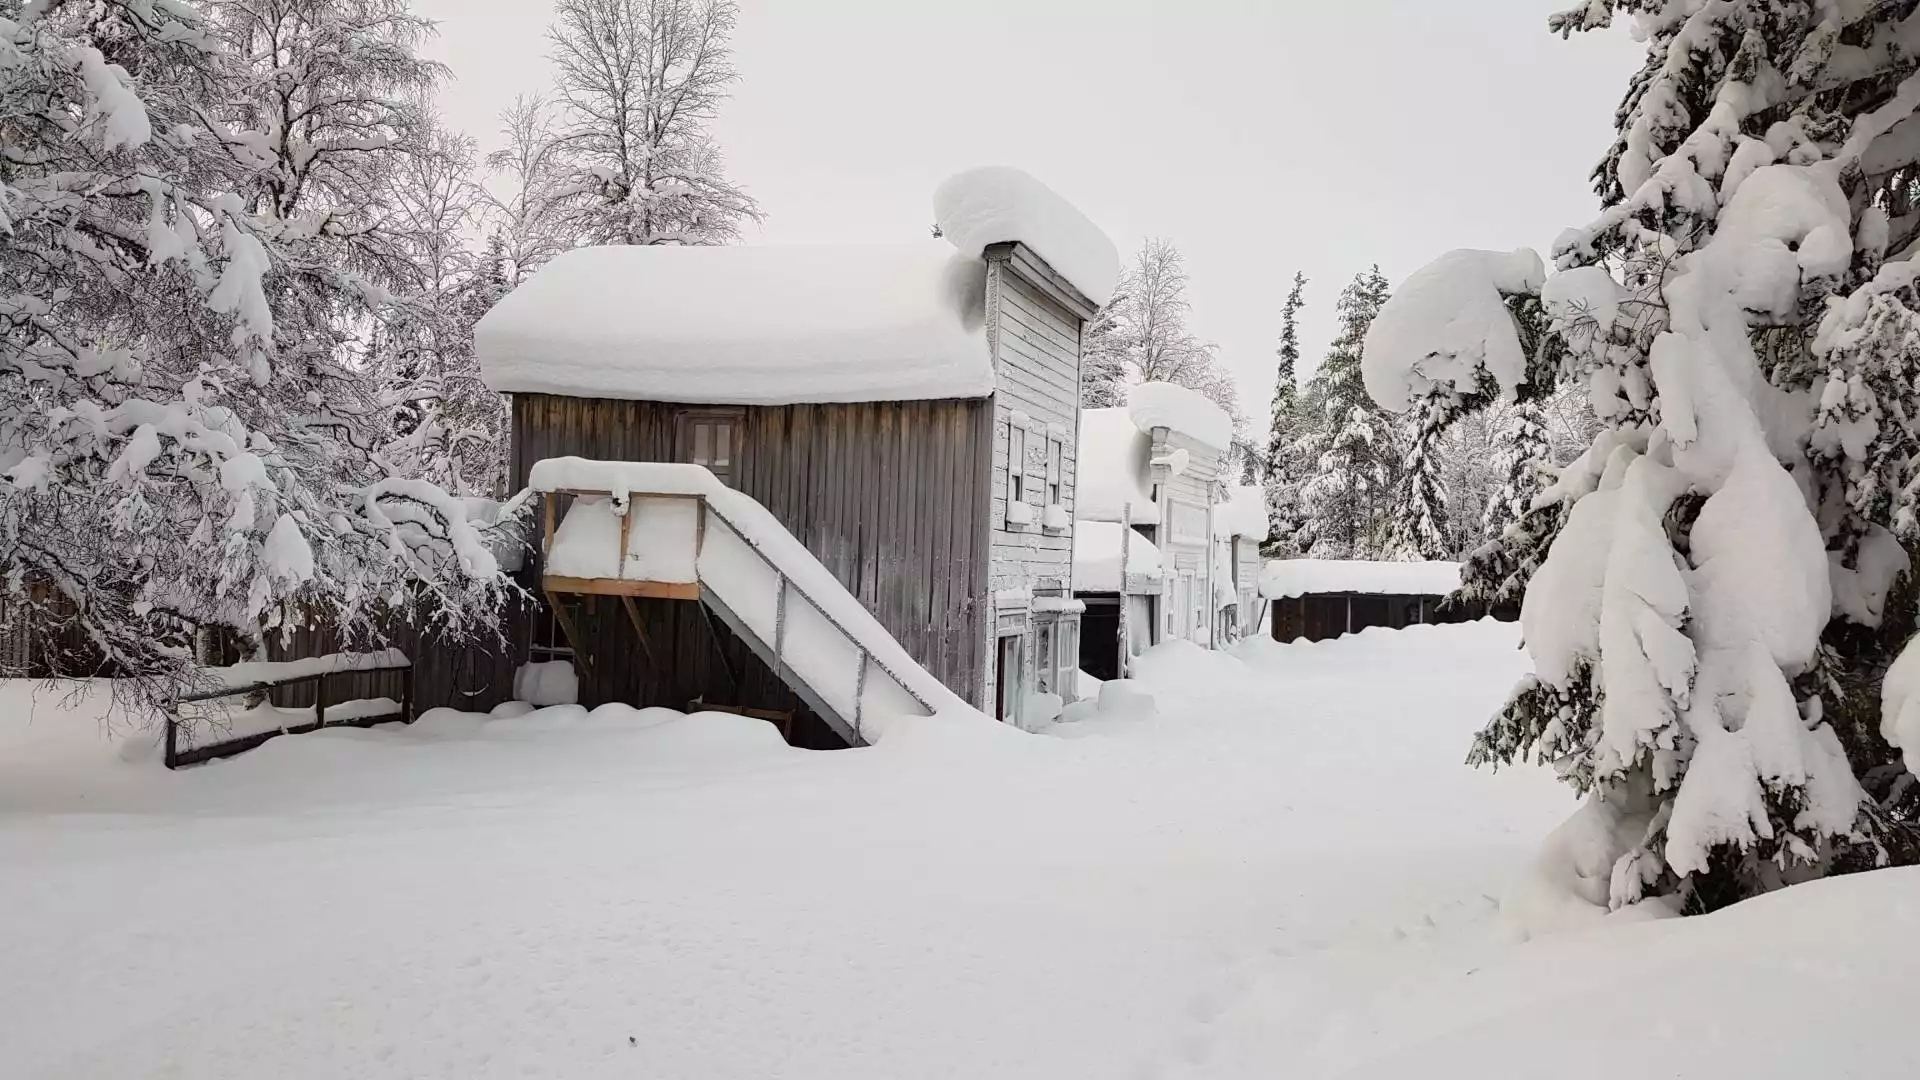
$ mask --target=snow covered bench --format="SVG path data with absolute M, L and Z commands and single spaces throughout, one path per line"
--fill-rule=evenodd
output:
M 245 752 L 281 734 L 298 734 L 333 726 L 364 726 L 393 721 L 412 721 L 412 664 L 407 656 L 395 648 L 374 652 L 347 652 L 286 661 L 250 662 L 203 670 L 213 687 L 178 696 L 166 722 L 164 762 L 169 769 Z M 329 701 L 328 682 L 331 677 L 378 671 L 401 672 L 403 690 L 401 700 L 384 697 Z M 309 707 L 283 707 L 264 700 L 237 711 L 217 703 L 229 699 L 311 684 L 315 703 Z

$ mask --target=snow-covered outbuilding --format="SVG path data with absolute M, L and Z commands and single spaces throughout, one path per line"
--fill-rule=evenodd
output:
M 1269 520 L 1265 489 L 1258 485 L 1237 485 L 1227 488 L 1226 498 L 1214 507 L 1215 567 L 1213 579 L 1216 599 L 1215 640 L 1231 641 L 1255 632 L 1268 607 L 1257 589 L 1262 568 L 1260 548 L 1269 538 Z
M 1136 656 L 1159 639 L 1160 597 L 1163 585 L 1162 559 L 1152 539 L 1160 522 L 1160 509 L 1152 493 L 1151 436 L 1140 430 L 1124 407 L 1082 410 L 1076 458 L 1077 489 L 1073 576 L 1074 597 L 1083 604 L 1079 664 L 1088 674 L 1103 680 L 1123 677 L 1126 657 Z
M 941 185 L 933 201 L 942 237 L 888 246 L 599 247 L 564 252 L 498 303 L 476 327 L 476 352 L 489 386 L 512 396 L 512 480 L 524 486 L 539 461 L 560 458 L 697 464 L 765 508 L 921 666 L 955 695 L 1012 723 L 1028 723 L 1073 694 L 1080 625 L 1071 590 L 1081 330 L 1118 279 L 1118 253 L 1097 227 L 1052 191 L 1015 169 L 991 168 L 964 172 Z M 698 584 L 656 595 L 595 592 L 606 579 L 560 576 L 589 583 L 572 592 L 554 591 L 532 635 L 537 651 L 577 658 L 581 701 L 686 707 L 691 700 L 792 716 L 792 741 L 823 746 L 860 741 L 842 717 L 820 716 L 790 673 L 698 603 L 672 603 L 672 596 L 702 597 Z
M 1105 527 L 1087 530 L 1075 545 L 1075 594 L 1088 608 L 1083 620 L 1082 667 L 1099 678 L 1117 677 L 1127 661 L 1150 645 L 1171 638 L 1213 643 L 1222 608 L 1238 591 L 1230 541 L 1224 555 L 1216 541 L 1216 512 L 1231 494 L 1220 478 L 1232 438 L 1232 421 L 1224 411 L 1197 392 L 1164 382 L 1132 386 L 1127 407 L 1085 410 L 1081 415 L 1078 463 L 1083 480 L 1076 517 Z M 1123 556 L 1129 573 L 1117 575 Z
M 1461 621 L 1480 614 L 1464 605 L 1441 611 L 1441 601 L 1459 587 L 1460 563 L 1443 561 L 1414 562 L 1313 559 L 1287 559 L 1267 562 L 1259 579 L 1259 594 L 1272 605 L 1271 631 L 1275 641 L 1322 640 L 1373 627 L 1401 628 L 1418 624 Z

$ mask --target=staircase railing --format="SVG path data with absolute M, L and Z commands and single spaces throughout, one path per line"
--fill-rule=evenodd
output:
M 775 670 L 777 676 L 783 663 L 787 597 L 789 589 L 809 604 L 857 650 L 860 658 L 855 677 L 853 721 L 856 737 L 861 737 L 865 692 L 869 669 L 878 668 L 929 714 L 935 711 L 935 706 L 896 671 L 870 649 L 804 586 L 787 574 L 757 539 L 744 530 L 724 512 L 702 496 L 699 511 L 703 521 L 697 532 L 696 553 L 696 570 L 704 548 L 706 531 L 704 518 L 710 515 L 723 524 L 751 550 L 776 576 L 777 586 L 774 642 Z
M 788 598 L 789 590 L 810 606 L 851 644 L 859 656 L 854 678 L 853 713 L 851 719 L 856 739 L 863 738 L 864 700 L 870 669 L 878 669 L 931 715 L 936 707 L 903 676 L 872 650 L 806 587 L 789 575 L 763 544 L 704 495 L 681 492 L 627 490 L 628 517 L 637 511 L 636 499 L 693 498 L 698 505 L 695 533 L 695 571 L 704 592 L 708 591 L 706 574 L 699 567 L 705 551 L 709 517 L 718 522 L 736 537 L 775 575 L 777 586 L 773 639 L 770 644 L 775 674 L 785 681 Z M 548 492 L 547 533 L 549 550 L 554 532 L 554 498 L 558 496 L 611 496 L 608 490 L 564 489 Z M 618 564 L 624 572 L 630 524 L 623 520 L 621 530 L 621 550 Z

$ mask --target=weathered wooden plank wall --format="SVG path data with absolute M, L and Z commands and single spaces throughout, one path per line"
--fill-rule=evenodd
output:
M 416 714 L 437 706 L 482 713 L 511 698 L 513 671 L 525 660 L 531 623 L 526 605 L 504 613 L 502 624 L 505 640 L 455 646 L 444 643 L 433 629 L 407 624 L 396 625 L 379 647 L 394 647 L 406 655 L 413 664 L 413 695 Z M 289 638 L 271 630 L 266 637 L 267 659 L 284 660 L 331 654 L 358 646 L 343 642 L 329 625 L 296 627 Z M 333 677 L 327 691 L 333 700 L 385 697 L 400 701 L 406 685 L 397 671 L 347 672 Z M 275 689 L 270 696 L 274 704 L 286 707 L 304 707 L 313 704 L 315 689 L 311 684 Z
M 878 619 L 927 670 L 970 701 L 979 702 L 983 675 L 989 554 L 981 516 L 991 460 L 992 422 L 987 400 L 785 405 L 743 408 L 734 485 L 766 506 Z M 593 643 L 593 666 L 582 678 L 583 703 L 614 701 L 684 708 L 696 696 L 735 705 L 803 712 L 803 707 L 746 648 L 696 604 L 642 600 L 639 605 L 660 662 L 650 665 L 616 599 L 581 598 L 582 635 Z M 675 443 L 675 418 L 686 405 L 518 394 L 514 402 L 513 484 L 523 486 L 534 461 L 565 455 L 614 460 L 669 461 L 681 459 Z M 740 682 L 729 686 L 728 668 Z
M 1320 641 L 1376 626 L 1397 629 L 1423 624 L 1464 622 L 1491 616 L 1509 622 L 1518 614 L 1504 609 L 1490 612 L 1485 605 L 1477 603 L 1442 605 L 1442 597 L 1416 594 L 1374 594 L 1324 593 L 1274 600 L 1270 633 L 1277 642 Z

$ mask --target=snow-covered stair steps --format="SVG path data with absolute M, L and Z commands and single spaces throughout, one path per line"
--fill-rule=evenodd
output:
M 852 746 L 869 743 L 888 718 L 973 710 L 921 666 L 811 552 L 754 499 L 724 486 L 705 468 L 685 464 L 609 462 L 562 457 L 537 462 L 528 478 L 535 491 L 575 497 L 563 521 L 550 523 L 543 583 L 547 591 L 697 599 L 722 620 L 771 669 Z

